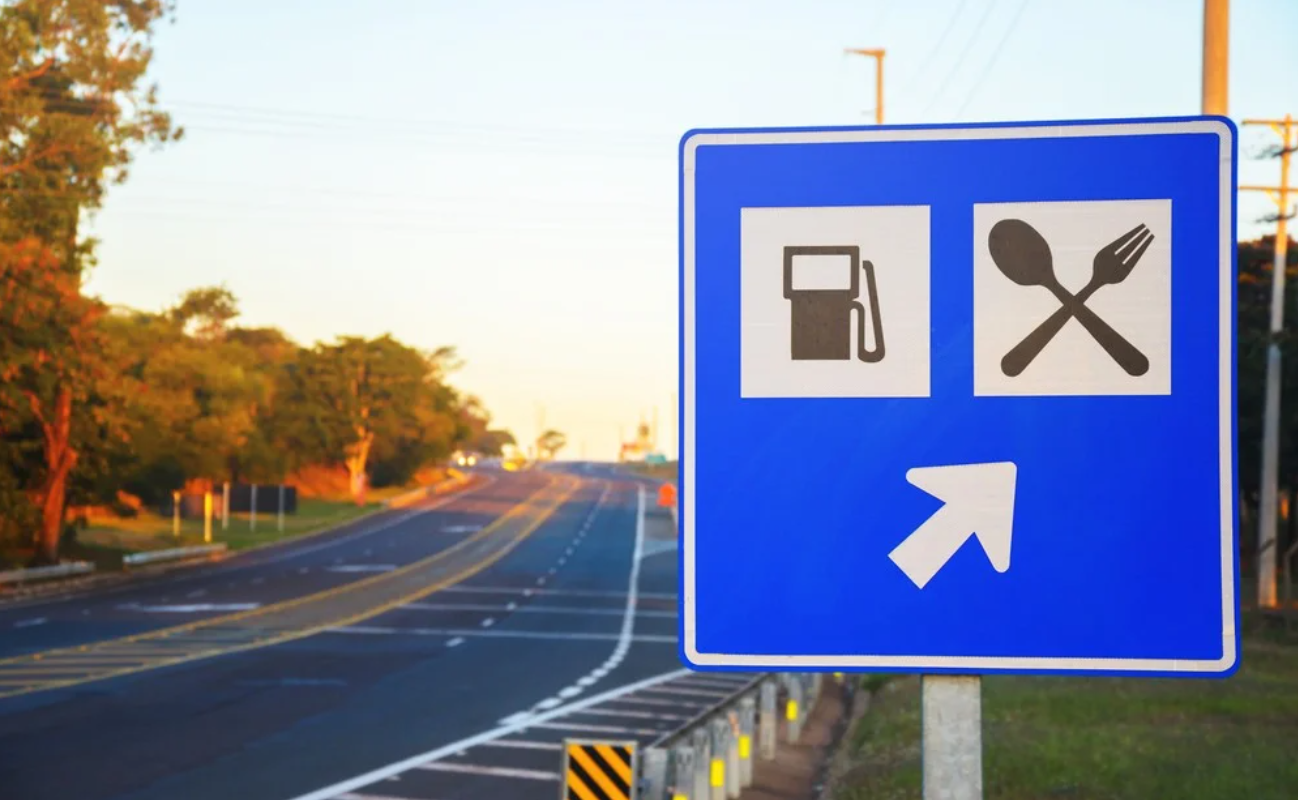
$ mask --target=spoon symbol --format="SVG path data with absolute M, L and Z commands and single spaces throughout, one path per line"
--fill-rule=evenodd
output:
M 1149 370 L 1148 358 L 1084 304 L 1087 297 L 1075 296 L 1062 286 L 1054 273 L 1052 254 L 1048 243 L 1031 225 L 1020 219 L 1006 219 L 996 223 L 990 231 L 988 242 L 990 253 L 998 269 L 1014 283 L 1024 286 L 1039 286 L 1048 290 L 1057 298 L 1068 315 L 1076 318 L 1115 361 L 1131 376 L 1140 376 Z M 1011 377 L 1021 373 L 1031 359 L 1011 358 L 1015 350 L 1002 361 L 1002 370 Z

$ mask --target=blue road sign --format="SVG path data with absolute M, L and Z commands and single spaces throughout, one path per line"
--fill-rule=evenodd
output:
M 681 643 L 683 660 L 695 668 L 742 669 L 1218 675 L 1233 673 L 1239 655 L 1234 358 L 1236 130 L 1227 119 L 1193 118 L 954 126 L 692 131 L 681 140 Z

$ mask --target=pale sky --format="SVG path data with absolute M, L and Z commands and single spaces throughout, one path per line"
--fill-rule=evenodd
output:
M 666 0 L 636 4 L 589 0 L 180 0 L 178 22 L 160 31 L 153 74 L 186 139 L 162 152 L 141 152 L 127 185 L 113 190 L 92 231 L 103 240 L 89 289 L 110 302 L 159 310 L 191 287 L 224 283 L 241 299 L 244 325 L 276 325 L 303 343 L 340 334 L 392 335 L 425 349 L 454 344 L 467 363 L 455 385 L 481 397 L 499 423 L 523 438 L 535 436 L 539 419 L 569 435 L 568 457 L 614 458 L 619 437 L 658 407 L 661 445 L 674 458 L 672 401 L 677 375 L 677 144 L 684 131 L 697 127 L 867 124 L 874 108 L 872 61 L 842 54 L 845 47 L 886 47 L 885 123 L 914 123 L 1196 115 L 1199 103 L 1202 0 Z M 1230 116 L 1239 119 L 1298 113 L 1297 3 L 1287 0 L 1233 0 L 1231 30 Z M 1276 138 L 1254 128 L 1241 135 L 1241 183 L 1277 183 L 1278 166 L 1251 157 Z M 1254 221 L 1272 210 L 1265 198 L 1246 194 L 1240 204 L 1240 234 L 1249 239 L 1270 228 Z

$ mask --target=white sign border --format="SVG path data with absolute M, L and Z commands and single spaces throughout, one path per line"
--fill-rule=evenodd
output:
M 706 667 L 835 669 L 848 668 L 1071 672 L 1230 673 L 1237 663 L 1235 541 L 1233 355 L 1232 317 L 1234 290 L 1233 281 L 1235 150 L 1235 128 L 1222 118 L 1206 117 L 1186 120 L 1040 124 L 1036 125 L 950 126 L 903 128 L 742 131 L 699 131 L 686 134 L 681 144 L 682 349 L 682 475 L 695 475 L 696 382 L 695 377 L 695 163 L 698 146 L 732 145 L 862 143 L 870 142 L 1029 139 L 1212 133 L 1219 137 L 1221 159 L 1219 217 L 1219 426 L 1223 647 L 1222 658 L 1205 660 L 1115 658 L 831 655 L 763 655 L 704 653 L 697 648 L 694 541 L 695 511 L 693 480 L 681 480 L 682 592 L 683 654 L 691 665 Z

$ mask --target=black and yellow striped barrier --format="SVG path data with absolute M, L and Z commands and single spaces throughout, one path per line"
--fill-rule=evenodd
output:
M 566 740 L 564 750 L 564 800 L 637 800 L 636 774 L 636 743 L 632 741 L 613 741 Z

